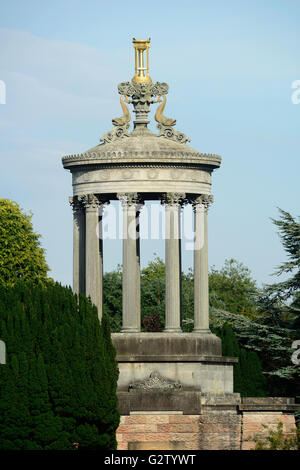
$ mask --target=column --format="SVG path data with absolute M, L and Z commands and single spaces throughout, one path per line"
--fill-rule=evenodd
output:
M 103 203 L 95 194 L 89 194 L 82 196 L 82 203 L 85 207 L 86 229 L 86 248 L 85 252 L 86 256 L 85 263 L 86 261 L 86 295 L 90 297 L 93 304 L 97 306 L 99 319 L 101 322 L 103 307 L 103 261 L 102 244 L 101 223 L 99 223 L 101 220 L 103 209 Z
M 137 323 L 139 331 L 140 331 L 141 327 L 141 299 L 140 276 L 140 212 L 143 204 L 140 200 L 138 205 L 137 203 L 136 210 L 136 286 L 137 284 L 136 291 L 137 319 Z
M 208 273 L 208 253 L 207 230 L 207 211 L 209 206 L 213 201 L 213 196 L 209 195 L 201 195 L 193 200 L 194 218 L 194 229 L 195 233 L 194 252 L 194 328 L 193 332 L 198 333 L 209 333 L 209 296 Z
M 122 332 L 140 332 L 141 328 L 140 297 L 140 276 L 139 253 L 139 238 L 137 235 L 137 227 L 140 207 L 138 193 L 120 193 L 116 195 L 122 204 L 123 214 L 123 252 L 122 295 L 123 299 L 122 304 Z
M 69 198 L 70 205 L 72 206 L 73 212 L 73 291 L 77 294 L 85 292 L 85 218 L 84 209 L 78 197 L 74 196 Z
M 166 273 L 165 320 L 165 333 L 172 333 L 181 332 L 181 260 L 181 245 L 180 222 L 180 217 L 182 204 L 185 197 L 185 193 L 167 193 L 162 202 L 165 206 L 165 255 Z

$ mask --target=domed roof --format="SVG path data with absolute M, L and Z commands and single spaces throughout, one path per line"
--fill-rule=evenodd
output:
M 100 164 L 140 164 L 153 162 L 165 164 L 171 163 L 205 165 L 215 168 L 219 167 L 221 163 L 221 156 L 213 154 L 201 153 L 186 144 L 177 142 L 166 137 L 154 134 L 148 131 L 141 135 L 135 135 L 134 132 L 125 137 L 114 140 L 109 143 L 103 143 L 91 148 L 82 154 L 65 156 L 62 160 L 65 168 L 73 167 L 79 165 Z

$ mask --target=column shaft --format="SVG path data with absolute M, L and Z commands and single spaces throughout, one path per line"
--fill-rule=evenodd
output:
M 180 286 L 181 284 L 181 238 L 180 229 L 181 199 L 185 196 L 177 193 L 167 194 L 165 205 L 165 226 L 166 230 L 165 243 L 166 283 L 166 294 L 165 301 L 166 305 L 165 316 L 165 332 L 181 332 L 181 300 L 180 296 L 181 290 Z
M 86 287 L 86 295 L 91 297 L 91 302 L 97 306 L 99 321 L 102 317 L 103 303 L 103 267 L 102 244 L 101 234 L 99 232 L 99 222 L 102 215 L 103 206 L 95 195 L 91 194 L 85 196 L 84 204 L 86 209 Z
M 117 194 L 123 206 L 123 260 L 122 307 L 122 332 L 139 332 L 141 328 L 140 311 L 140 279 L 139 256 L 139 241 L 137 235 L 137 218 L 138 202 L 136 193 Z
M 137 325 L 140 332 L 141 326 L 141 296 L 140 275 L 140 221 L 140 213 L 139 208 L 136 213 L 136 305 L 137 321 Z
M 194 332 L 206 333 L 210 332 L 209 327 L 209 295 L 208 272 L 208 251 L 207 228 L 207 212 L 208 206 L 211 201 L 212 196 L 202 195 L 194 201 L 194 227 L 195 235 L 194 258 Z
M 85 217 L 84 210 L 81 203 L 77 196 L 69 198 L 69 201 L 73 209 L 73 291 L 77 294 L 85 292 Z

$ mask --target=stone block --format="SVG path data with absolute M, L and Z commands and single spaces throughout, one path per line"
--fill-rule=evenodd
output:
M 117 431 L 119 433 L 125 434 L 130 433 L 146 433 L 150 432 L 153 433 L 157 432 L 157 425 L 155 424 L 149 425 L 151 424 L 123 424 L 125 425 L 120 425 Z
M 198 425 L 195 421 L 190 423 L 186 423 L 166 424 L 158 424 L 157 426 L 157 430 L 158 432 L 162 432 L 189 433 L 197 433 L 199 429 Z
M 168 419 L 170 424 L 175 423 L 180 423 L 184 424 L 185 423 L 198 423 L 199 419 L 199 415 L 169 415 Z

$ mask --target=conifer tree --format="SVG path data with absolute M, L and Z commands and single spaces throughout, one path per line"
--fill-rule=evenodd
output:
M 263 374 L 261 363 L 258 354 L 253 351 L 249 351 L 239 346 L 236 336 L 231 326 L 227 323 L 225 323 L 219 333 L 218 333 L 222 340 L 222 356 L 238 357 L 239 361 L 238 363 L 234 365 L 234 391 L 241 394 L 241 396 L 251 396 L 255 397 L 260 396 L 267 396 L 267 389 L 266 380 Z
M 235 357 L 239 358 L 240 354 L 240 349 L 237 340 L 233 331 L 230 325 L 224 324 L 221 332 L 222 348 L 222 355 L 224 356 Z M 242 379 L 240 361 L 234 365 L 234 392 L 240 392 Z
M 0 284 L 0 338 L 7 344 L 7 363 L 0 366 L 0 449 L 22 450 L 57 450 L 116 449 L 115 431 L 119 423 L 116 392 L 118 372 L 114 349 L 110 339 L 110 333 L 107 319 L 100 325 L 97 314 L 97 310 L 88 299 L 82 296 L 78 299 L 69 288 L 64 288 L 58 284 L 45 286 L 25 284 L 22 282 L 9 289 Z

